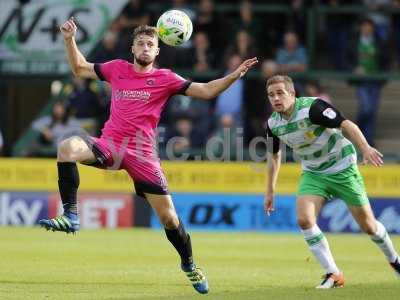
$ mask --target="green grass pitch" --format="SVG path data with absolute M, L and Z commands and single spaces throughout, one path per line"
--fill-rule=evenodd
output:
M 24 228 L 0 227 L 0 299 L 145 299 L 216 299 L 221 300 L 248 299 L 396 299 L 400 299 L 400 280 L 396 277 L 375 245 L 364 235 L 327 235 L 338 264 L 344 271 L 346 279 L 346 288 L 323 291 L 313 289 L 323 273 L 309 252 L 300 234 L 242 233 L 225 233 L 193 232 L 192 236 L 195 258 L 199 265 L 206 271 L 210 284 L 210 293 L 204 296 L 196 293 L 178 267 L 178 257 L 162 232 L 142 229 L 81 231 L 75 236 L 57 232 L 47 232 L 39 228 Z M 393 237 L 394 242 L 400 249 L 400 237 Z

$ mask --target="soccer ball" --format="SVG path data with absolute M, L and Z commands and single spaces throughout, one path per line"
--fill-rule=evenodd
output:
M 156 25 L 158 33 L 159 38 L 166 44 L 172 46 L 178 46 L 189 40 L 191 36 L 193 30 L 193 26 L 191 21 L 189 17 L 183 12 L 179 10 L 170 10 L 163 13 L 159 18 Z

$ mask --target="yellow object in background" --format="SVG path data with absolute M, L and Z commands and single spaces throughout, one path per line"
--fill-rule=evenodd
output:
M 187 192 L 194 193 L 198 192 L 223 193 L 264 193 L 265 187 L 266 165 L 261 163 L 243 162 L 238 163 L 212 162 L 178 162 L 164 161 L 162 165 L 169 184 L 170 192 Z M 29 191 L 58 191 L 56 161 L 51 159 L 0 159 L 0 190 Z M 81 181 L 80 191 L 128 192 L 135 191 L 131 180 L 125 171 L 108 171 L 85 166 L 79 164 L 80 177 Z M 400 165 L 386 165 L 379 168 L 364 165 L 360 168 L 366 184 L 368 195 L 383 197 L 400 197 Z M 277 193 L 284 194 L 292 194 L 296 192 L 301 169 L 298 164 L 283 164 L 281 169 L 278 181 Z

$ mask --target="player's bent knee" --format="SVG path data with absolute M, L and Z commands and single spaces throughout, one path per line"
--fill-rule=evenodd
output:
M 63 162 L 69 162 L 78 161 L 79 157 L 78 152 L 81 152 L 79 145 L 83 143 L 85 143 L 81 138 L 77 136 L 73 136 L 60 142 L 58 146 L 57 153 L 58 161 Z
M 372 224 L 368 223 L 363 225 L 362 224 L 361 228 L 363 231 L 364 232 L 369 235 L 373 235 L 375 234 L 377 229 L 375 224 Z
M 301 216 L 300 218 L 300 215 L 297 219 L 298 225 L 299 225 L 301 229 L 306 230 L 304 229 L 308 229 L 315 225 L 315 220 L 312 219 L 307 217 Z
M 176 214 L 168 213 L 166 214 L 160 215 L 160 221 L 164 226 L 165 228 L 170 229 L 174 229 L 178 228 L 179 224 L 179 220 Z

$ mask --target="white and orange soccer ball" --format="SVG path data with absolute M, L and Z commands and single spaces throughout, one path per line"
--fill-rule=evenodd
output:
M 156 26 L 158 31 L 158 35 L 161 40 L 166 44 L 170 46 L 178 46 L 189 40 L 191 36 L 193 30 L 193 26 L 191 21 L 187 14 L 182 11 L 178 10 L 170 10 L 163 13 L 159 18 Z

